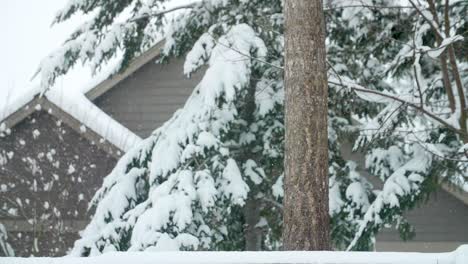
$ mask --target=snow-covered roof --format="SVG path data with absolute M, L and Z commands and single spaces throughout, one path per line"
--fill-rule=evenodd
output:
M 22 96 L 4 106 L 0 111 L 0 132 L 8 132 L 8 130 L 36 110 L 43 110 L 62 119 L 64 114 L 79 122 L 79 126 L 71 126 L 80 133 L 90 135 L 90 133 L 96 134 L 94 138 L 99 137 L 97 144 L 107 141 L 120 150 L 126 152 L 133 146 L 141 141 L 141 138 L 112 118 L 87 99 L 85 95 L 79 92 L 71 93 L 69 91 L 65 93 L 63 89 L 51 89 L 40 97 L 40 87 L 30 90 Z
M 114 73 L 122 58 L 122 54 L 118 52 L 116 56 L 101 66 L 101 70 L 96 75 L 92 75 L 90 70 L 78 65 L 65 76 L 59 78 L 57 83 L 42 98 L 53 104 L 94 132 L 104 139 L 109 142 L 122 151 L 126 151 L 142 139 L 117 121 L 113 119 L 91 102 L 124 79 L 129 75 L 154 58 L 159 55 L 159 51 L 163 42 L 158 40 L 163 38 L 159 35 L 155 37 L 157 43 L 132 61 L 126 70 L 120 73 Z M 30 114 L 31 109 L 23 109 L 37 98 L 40 90 L 37 78 L 34 82 L 38 85 L 32 88 L 16 89 L 5 88 L 0 94 L 0 134 L 3 129 L 7 129 L 12 127 L 6 121 L 19 111 L 23 113 L 20 116 L 24 118 L 26 114 Z M 198 0 L 174 0 L 165 4 L 166 8 L 196 1 Z M 181 10 L 165 15 L 169 17 L 174 17 L 184 11 Z M 78 22 L 82 17 L 78 16 Z M 8 87 L 2 84 L 3 87 Z
M 48 90 L 42 97 L 81 123 L 83 126 L 80 130 L 90 129 L 119 149 L 125 152 L 142 140 L 141 138 L 97 107 L 92 101 L 114 87 L 120 82 L 147 63 L 157 57 L 160 53 L 161 48 L 164 44 L 163 39 L 151 48 L 134 59 L 124 72 L 113 74 L 114 65 L 107 66 L 105 71 L 96 76 L 80 90 L 70 90 L 65 87 L 60 87 L 56 86 Z M 0 131 L 10 128 L 25 117 L 32 113 L 34 109 L 29 109 L 29 104 L 36 98 L 40 97 L 41 90 L 40 85 L 36 87 L 10 101 L 0 109 Z M 14 114 L 21 111 L 19 120 Z M 12 119 L 7 122 L 10 117 Z

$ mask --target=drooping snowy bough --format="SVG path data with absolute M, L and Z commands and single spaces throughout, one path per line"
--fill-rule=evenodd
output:
M 250 140 L 248 135 L 239 135 L 239 139 L 232 138 L 227 134 L 235 127 L 241 131 L 244 126 L 239 119 L 235 99 L 241 96 L 250 80 L 255 62 L 240 55 L 229 47 L 257 58 L 264 58 L 266 51 L 265 44 L 247 24 L 240 24 L 231 28 L 213 47 L 209 54 L 209 66 L 203 79 L 194 91 L 182 110 L 178 111 L 173 118 L 156 131 L 138 147 L 121 159 L 115 169 L 105 180 L 103 188 L 97 193 L 95 199 L 98 203 L 95 216 L 83 235 L 83 239 L 77 242 L 78 256 L 85 247 L 95 251 L 121 250 L 122 240 L 129 239 L 129 250 L 142 250 L 148 248 L 172 250 L 181 248 L 196 249 L 200 247 L 210 248 L 214 242 L 221 243 L 231 227 L 232 215 L 245 203 L 250 189 L 243 174 L 247 171 L 256 176 L 255 181 L 260 183 L 265 175 L 251 159 L 242 164 L 235 160 L 229 146 L 236 145 L 241 149 L 243 141 Z M 205 53 L 189 53 L 189 57 L 197 60 Z M 102 230 L 110 229 L 101 239 Z M 99 234 L 97 241 L 91 239 L 95 234 Z M 128 237 L 121 235 L 127 232 L 131 232 Z

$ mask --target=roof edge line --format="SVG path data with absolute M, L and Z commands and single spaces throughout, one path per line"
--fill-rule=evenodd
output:
M 5 125 L 7 129 L 13 127 L 20 122 L 30 115 L 36 110 L 34 106 L 34 104 L 38 105 L 42 105 L 42 102 L 45 98 L 38 95 L 40 94 L 36 94 L 32 99 L 23 104 L 14 111 L 0 120 L 0 124 L 4 124 Z
M 101 82 L 89 90 L 85 95 L 90 101 L 93 101 L 100 96 L 114 87 L 119 83 L 135 72 L 150 61 L 161 54 L 161 50 L 165 43 L 164 39 L 157 43 L 152 47 L 134 59 L 126 69 L 121 73 L 117 73 L 112 75 Z
M 439 185 L 441 185 L 442 189 L 456 198 L 465 204 L 468 205 L 468 193 L 463 190 L 458 186 L 457 186 L 454 184 L 450 184 L 446 182 L 443 182 Z
M 80 126 L 84 124 L 72 115 L 50 100 L 46 96 L 40 96 L 37 94 L 29 101 L 20 107 L 14 112 L 0 121 L 0 124 L 4 124 L 8 130 L 12 128 L 32 114 L 37 111 L 42 111 L 61 120 L 66 123 L 69 127 L 80 135 L 84 137 L 100 149 L 114 157 L 119 158 L 118 152 L 126 152 L 111 142 L 107 140 L 101 143 L 99 138 L 104 138 L 97 132 L 86 125 L 87 129 L 84 133 L 80 131 Z

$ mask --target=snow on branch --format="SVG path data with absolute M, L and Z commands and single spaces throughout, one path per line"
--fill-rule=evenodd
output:
M 89 20 L 84 22 L 70 37 L 63 45 L 42 60 L 33 78 L 39 75 L 41 79 L 41 89 L 45 92 L 53 85 L 58 77 L 66 74 L 79 62 L 90 65 L 94 74 L 102 65 L 116 56 L 121 60 L 117 70 L 121 70 L 128 66 L 133 58 L 153 46 L 165 23 L 163 19 L 167 14 L 181 10 L 193 8 L 198 2 L 173 7 L 165 9 L 166 0 L 142 1 L 128 3 L 124 2 L 116 4 L 112 1 L 101 3 L 85 0 L 70 0 L 66 6 L 57 13 L 54 23 L 59 23 L 68 19 L 77 12 L 89 13 L 93 11 L 93 17 Z M 146 31 L 156 32 L 154 36 L 145 35 Z M 99 5 L 103 5 L 111 11 L 102 11 Z
M 331 84 L 347 88 L 354 91 L 359 96 L 363 99 L 371 102 L 382 103 L 388 103 L 392 101 L 395 101 L 410 107 L 417 111 L 421 112 L 440 124 L 449 129 L 461 135 L 466 135 L 466 132 L 451 124 L 448 121 L 441 118 L 434 113 L 425 108 L 421 106 L 411 98 L 407 98 L 394 94 L 387 93 L 369 89 L 345 79 L 344 77 L 337 78 L 331 77 L 328 82 Z
M 389 221 L 383 215 L 385 212 L 394 208 L 398 208 L 397 210 L 404 209 L 400 203 L 401 200 L 408 199 L 414 200 L 421 192 L 422 183 L 426 180 L 425 176 L 431 166 L 432 160 L 430 156 L 421 147 L 415 146 L 414 148 L 413 158 L 399 168 L 384 182 L 384 186 L 375 199 L 371 204 L 365 214 L 361 222 L 358 230 L 354 238 L 346 250 L 352 250 L 364 232 L 366 228 L 371 228 L 377 225 L 381 225 Z
M 458 41 L 462 41 L 464 39 L 463 37 L 459 35 L 455 35 L 455 36 L 448 37 L 443 39 L 442 44 L 437 47 L 432 49 L 428 47 L 421 47 L 422 51 L 428 53 L 426 54 L 432 58 L 436 58 L 440 56 L 446 49 L 448 47 L 454 43 Z
M 202 52 L 209 62 L 209 66 L 203 78 L 182 109 L 176 112 L 174 116 L 137 147 L 126 154 L 119 162 L 110 175 L 105 178 L 103 187 L 99 190 L 93 200 L 97 205 L 95 216 L 75 245 L 71 255 L 83 255 L 85 251 L 92 255 L 108 251 L 120 250 L 120 243 L 113 242 L 128 239 L 124 234 L 131 233 L 131 239 L 127 243 L 130 251 L 150 249 L 155 250 L 171 250 L 209 248 L 213 234 L 223 233 L 225 229 L 222 219 L 210 219 L 207 214 L 220 216 L 230 209 L 214 206 L 227 202 L 229 206 L 243 205 L 249 191 L 249 187 L 241 176 L 241 165 L 231 157 L 229 150 L 223 147 L 221 141 L 223 133 L 238 114 L 235 106 L 236 94 L 248 83 L 253 60 L 245 59 L 238 53 L 224 45 L 218 44 L 208 50 Z M 240 24 L 233 27 L 218 39 L 218 43 L 228 43 L 235 49 L 247 54 L 255 50 L 254 57 L 263 57 L 266 53 L 264 44 L 251 27 L 245 24 Z M 208 157 L 207 152 L 216 153 L 215 157 Z M 196 46 L 193 51 L 194 57 L 198 51 Z

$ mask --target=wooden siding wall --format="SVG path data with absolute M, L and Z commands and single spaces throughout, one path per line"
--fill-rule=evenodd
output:
M 89 201 L 102 183 L 103 177 L 107 175 L 116 163 L 116 159 L 94 145 L 82 135 L 75 131 L 53 116 L 42 110 L 35 112 L 12 128 L 10 134 L 0 138 L 0 221 L 8 230 L 9 241 L 15 250 L 16 256 L 60 256 L 65 254 L 78 236 L 78 231 L 83 229 L 89 220 L 87 209 Z
M 201 71 L 194 74 L 190 79 L 183 75 L 183 59 L 176 59 L 167 64 L 157 64 L 153 59 L 149 62 L 105 93 L 96 99 L 94 103 L 104 111 L 122 124 L 141 137 L 144 138 L 150 135 L 152 131 L 160 126 L 172 116 L 176 110 L 181 108 L 195 87 L 200 81 L 202 77 Z
M 427 202 L 405 213 L 408 222 L 415 228 L 416 234 L 414 238 L 408 242 L 401 242 L 399 235 L 394 229 L 384 229 L 377 237 L 377 249 L 383 251 L 393 250 L 404 251 L 410 250 L 409 246 L 414 247 L 418 243 L 422 248 L 418 251 L 436 252 L 451 251 L 456 249 L 460 245 L 468 243 L 468 206 L 444 190 L 440 189 L 431 195 Z

